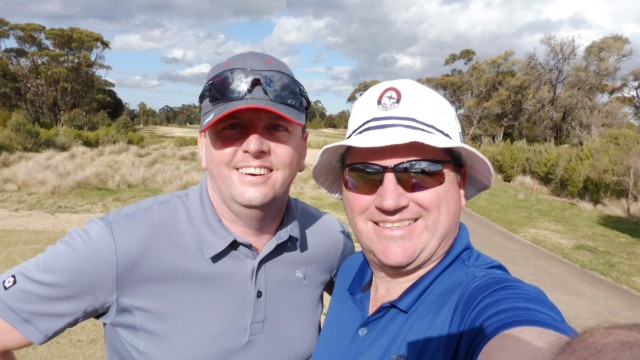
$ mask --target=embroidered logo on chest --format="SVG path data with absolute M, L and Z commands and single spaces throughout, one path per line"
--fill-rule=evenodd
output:
M 17 282 L 15 275 L 12 275 L 3 281 L 3 286 L 4 290 L 7 290 L 14 286 Z
M 305 269 L 297 269 L 295 273 L 295 277 L 296 277 L 302 280 L 304 284 L 305 282 L 306 284 L 306 274 L 307 270 Z

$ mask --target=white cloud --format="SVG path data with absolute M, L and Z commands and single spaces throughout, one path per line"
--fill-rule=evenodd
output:
M 189 67 L 181 70 L 169 72 L 164 72 L 159 75 L 159 78 L 164 81 L 171 82 L 181 82 L 190 83 L 199 86 L 203 85 L 206 80 L 207 73 L 211 68 L 212 66 L 208 64 L 200 64 L 195 66 Z
M 293 45 L 308 43 L 315 41 L 334 43 L 341 40 L 339 36 L 331 36 L 332 32 L 331 29 L 336 27 L 336 21 L 331 18 L 325 18 L 315 19 L 311 17 L 299 17 L 285 16 L 277 19 L 272 35 L 265 41 L 278 41 Z
M 151 39 L 145 38 L 140 34 L 123 34 L 121 35 L 116 35 L 111 45 L 112 50 L 116 51 L 137 50 L 146 50 L 159 48 L 159 44 L 155 43 Z
M 150 89 L 157 88 L 160 84 L 159 80 L 145 78 L 141 76 L 134 76 L 129 78 L 122 78 L 118 80 L 113 81 L 117 87 L 131 88 L 144 89 Z
M 209 67 L 240 51 L 253 50 L 263 51 L 277 56 L 289 64 L 312 94 L 328 94 L 341 98 L 363 80 L 436 76 L 449 70 L 442 65 L 447 56 L 466 48 L 475 49 L 480 60 L 512 49 L 519 57 L 534 50 L 545 33 L 552 33 L 560 37 L 576 36 L 582 45 L 611 34 L 621 34 L 628 37 L 637 51 L 640 45 L 640 6 L 629 0 L 595 0 L 591 1 L 559 0 L 518 1 L 508 0 L 459 0 L 437 1 L 393 0 L 260 0 L 246 1 L 142 0 L 86 1 L 60 0 L 32 0 L 24 3 L 12 0 L 2 2 L 2 16 L 11 22 L 35 22 L 51 27 L 79 27 L 102 33 L 112 44 L 105 61 L 113 67 L 115 75 L 128 74 L 126 78 L 115 79 L 118 87 L 128 86 L 161 92 L 176 86 L 189 102 L 199 91 Z M 640 68 L 640 57 L 638 51 L 625 68 Z M 243 24 L 252 29 L 259 29 L 258 33 L 242 32 Z M 193 83 L 193 94 L 183 87 Z M 273 27 L 265 30 L 257 24 Z

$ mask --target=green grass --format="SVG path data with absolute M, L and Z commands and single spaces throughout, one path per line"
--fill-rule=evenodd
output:
M 498 182 L 493 188 L 470 201 L 468 207 L 488 219 L 515 234 L 554 253 L 583 268 L 600 274 L 620 284 L 640 292 L 640 231 L 640 226 L 635 219 L 609 215 L 599 210 L 584 209 L 574 202 L 540 194 L 509 184 Z
M 309 132 L 308 147 L 314 149 L 320 149 L 324 146 L 344 139 L 346 131 L 345 129 L 310 129 Z

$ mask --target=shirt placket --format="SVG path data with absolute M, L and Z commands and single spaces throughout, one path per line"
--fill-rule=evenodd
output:
M 258 257 L 256 260 L 254 265 L 252 290 L 253 298 L 253 303 L 251 321 L 249 335 L 252 336 L 262 334 L 264 329 L 264 323 L 266 316 L 266 298 L 267 294 L 266 289 L 266 267 L 260 264 L 260 259 L 263 257 Z

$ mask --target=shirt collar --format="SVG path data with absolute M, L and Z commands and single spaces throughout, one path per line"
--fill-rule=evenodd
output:
M 408 288 L 395 300 L 390 303 L 404 312 L 408 312 L 420 299 L 423 295 L 440 275 L 464 253 L 471 248 L 468 231 L 464 224 L 460 222 L 458 234 L 451 247 L 443 259 L 432 269 L 421 277 Z M 370 297 L 370 285 L 373 274 L 369 265 L 363 256 L 363 260 L 355 274 L 349 286 L 348 290 L 354 300 L 361 303 L 363 299 L 368 299 Z M 368 300 L 366 302 L 368 307 Z
M 209 197 L 207 186 L 207 175 L 205 174 L 199 184 L 189 189 L 189 210 L 194 229 L 199 239 L 203 253 L 206 258 L 211 258 L 225 249 L 236 240 L 235 235 L 226 228 L 213 206 Z M 272 241 L 275 241 L 276 245 L 288 240 L 291 237 L 298 239 L 300 238 L 300 228 L 295 209 L 296 204 L 292 198 L 289 197 L 283 219 Z

